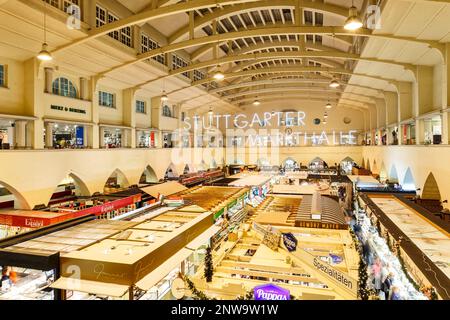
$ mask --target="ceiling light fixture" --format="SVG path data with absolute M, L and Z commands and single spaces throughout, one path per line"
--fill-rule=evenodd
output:
M 352 0 L 352 5 L 349 9 L 349 15 L 345 23 L 344 28 L 344 29 L 348 30 L 353 31 L 360 29 L 363 25 L 362 21 L 361 20 L 358 15 L 358 11 L 354 4 Z
M 332 107 L 331 103 L 329 101 L 326 105 L 326 109 L 331 109 Z
M 218 70 L 214 73 L 213 78 L 218 81 L 224 80 L 225 76 L 221 70 L 220 66 L 217 66 Z
M 328 117 L 328 115 L 325 111 L 324 118 L 325 119 L 329 118 Z
M 329 87 L 333 88 L 337 88 L 341 85 L 340 84 L 337 80 L 333 78 L 329 85 Z
M 212 107 L 210 107 L 208 113 L 209 116 L 213 116 L 214 112 L 213 113 Z
M 163 90 L 161 98 L 161 101 L 166 102 L 169 100 L 168 96 L 165 91 L 166 90 Z
M 44 0 L 44 41 L 42 45 L 41 51 L 38 53 L 37 58 L 42 61 L 50 61 L 53 59 L 49 51 L 48 52 L 48 47 L 46 33 L 47 33 L 46 20 L 46 3 Z
M 254 106 L 259 106 L 261 103 L 257 98 L 253 103 Z

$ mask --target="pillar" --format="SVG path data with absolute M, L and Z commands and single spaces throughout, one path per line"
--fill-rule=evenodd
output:
M 25 148 L 26 146 L 26 129 L 27 121 L 15 121 L 14 134 L 15 138 L 14 145 L 15 148 Z
M 52 93 L 53 77 L 53 68 L 46 67 L 45 69 L 44 67 L 45 79 L 45 92 L 48 93 Z
M 54 124 L 50 122 L 46 122 L 45 125 L 45 147 L 48 148 L 52 148 L 53 146 L 53 132 Z
M 80 79 L 80 94 L 79 98 L 82 100 L 90 100 L 89 92 L 89 88 L 88 79 L 83 77 L 81 78 Z
M 425 134 L 424 121 L 423 119 L 416 119 L 415 122 L 415 131 L 416 141 L 416 145 L 419 145 L 424 144 L 425 137 L 424 132 Z
M 88 139 L 89 141 L 89 136 L 88 131 L 90 128 L 90 126 L 88 126 L 84 125 L 83 128 L 83 148 L 89 148 L 90 146 L 89 142 Z
M 136 148 L 136 100 L 135 93 L 136 95 L 136 89 L 132 88 L 131 89 L 127 89 L 123 91 L 123 122 L 125 126 L 131 127 L 131 130 L 124 130 L 124 138 L 126 138 L 123 142 L 126 147 Z M 132 131 L 126 134 L 125 131 Z
M 104 135 L 105 137 L 105 127 L 100 127 L 99 130 L 99 144 L 100 148 L 104 148 L 105 146 Z
M 441 117 L 442 121 L 442 144 L 448 145 L 450 142 L 449 129 L 450 131 L 450 119 L 449 112 L 443 112 Z
M 99 82 L 102 78 L 96 76 L 91 78 L 90 85 L 90 91 L 92 111 L 92 117 L 91 119 L 93 124 L 90 128 L 88 133 L 89 139 L 89 146 L 92 148 L 97 149 L 101 146 L 99 141 L 103 141 L 104 131 L 102 136 L 100 132 L 99 121 L 99 114 L 98 93 L 97 86 Z

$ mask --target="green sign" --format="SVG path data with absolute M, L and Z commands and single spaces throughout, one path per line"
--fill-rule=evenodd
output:
M 217 220 L 224 212 L 224 208 L 222 208 L 222 209 L 214 214 L 214 220 Z

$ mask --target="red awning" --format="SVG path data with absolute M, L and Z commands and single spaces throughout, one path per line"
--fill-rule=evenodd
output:
M 10 211 L 0 211 L 0 225 L 4 225 L 18 227 L 34 228 L 38 228 L 50 225 L 68 220 L 74 217 L 74 213 L 60 213 L 54 212 L 18 210 L 14 210 Z

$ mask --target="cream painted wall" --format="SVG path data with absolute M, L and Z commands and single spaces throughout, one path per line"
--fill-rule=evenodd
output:
M 364 146 L 362 149 L 362 156 L 366 162 L 369 161 L 372 169 L 375 162 L 376 164 L 376 172 L 379 173 L 382 167 L 386 168 L 388 177 L 394 165 L 398 174 L 399 182 L 403 183 L 406 171 L 410 168 L 414 179 L 416 188 L 420 188 L 419 195 L 423 191 L 423 187 L 428 176 L 432 172 L 436 180 L 441 194 L 442 200 L 450 200 L 450 185 L 449 181 L 450 175 L 450 168 L 448 164 L 450 157 L 450 146 L 392 146 L 388 147 Z M 443 205 L 449 207 L 448 203 Z
M 99 122 L 104 124 L 108 124 L 123 125 L 123 99 L 122 90 L 115 89 L 110 87 L 104 86 L 100 84 L 98 86 L 99 91 L 102 91 L 114 94 L 115 96 L 115 108 L 104 107 L 99 105 Z M 96 92 L 95 98 L 97 102 L 99 93 Z
M 151 150 L 139 149 L 95 150 L 23 151 L 5 151 L 1 153 L 0 162 L 0 184 L 6 186 L 18 197 L 23 199 L 20 208 L 30 209 L 39 204 L 47 204 L 57 185 L 71 173 L 91 195 L 95 192 L 103 192 L 103 188 L 109 176 L 117 169 L 123 172 L 129 184 L 138 184 L 140 177 L 148 165 L 151 167 L 159 179 L 164 177 L 166 169 L 172 164 L 180 175 L 186 164 L 191 164 L 195 167 L 199 167 L 203 160 L 208 165 L 213 158 L 218 163 L 222 163 L 223 155 L 223 149 L 155 149 Z
M 0 57 L 0 64 L 6 66 L 6 74 L 7 88 L 0 87 L 0 113 L 8 114 L 21 115 L 30 115 L 26 114 L 24 96 L 24 67 L 22 63 L 13 60 Z
M 76 121 L 89 122 L 91 121 L 91 102 L 56 95 L 44 93 L 44 116 L 51 118 Z M 85 114 L 51 109 L 52 105 L 60 106 L 66 108 L 74 108 L 84 110 L 87 112 Z

